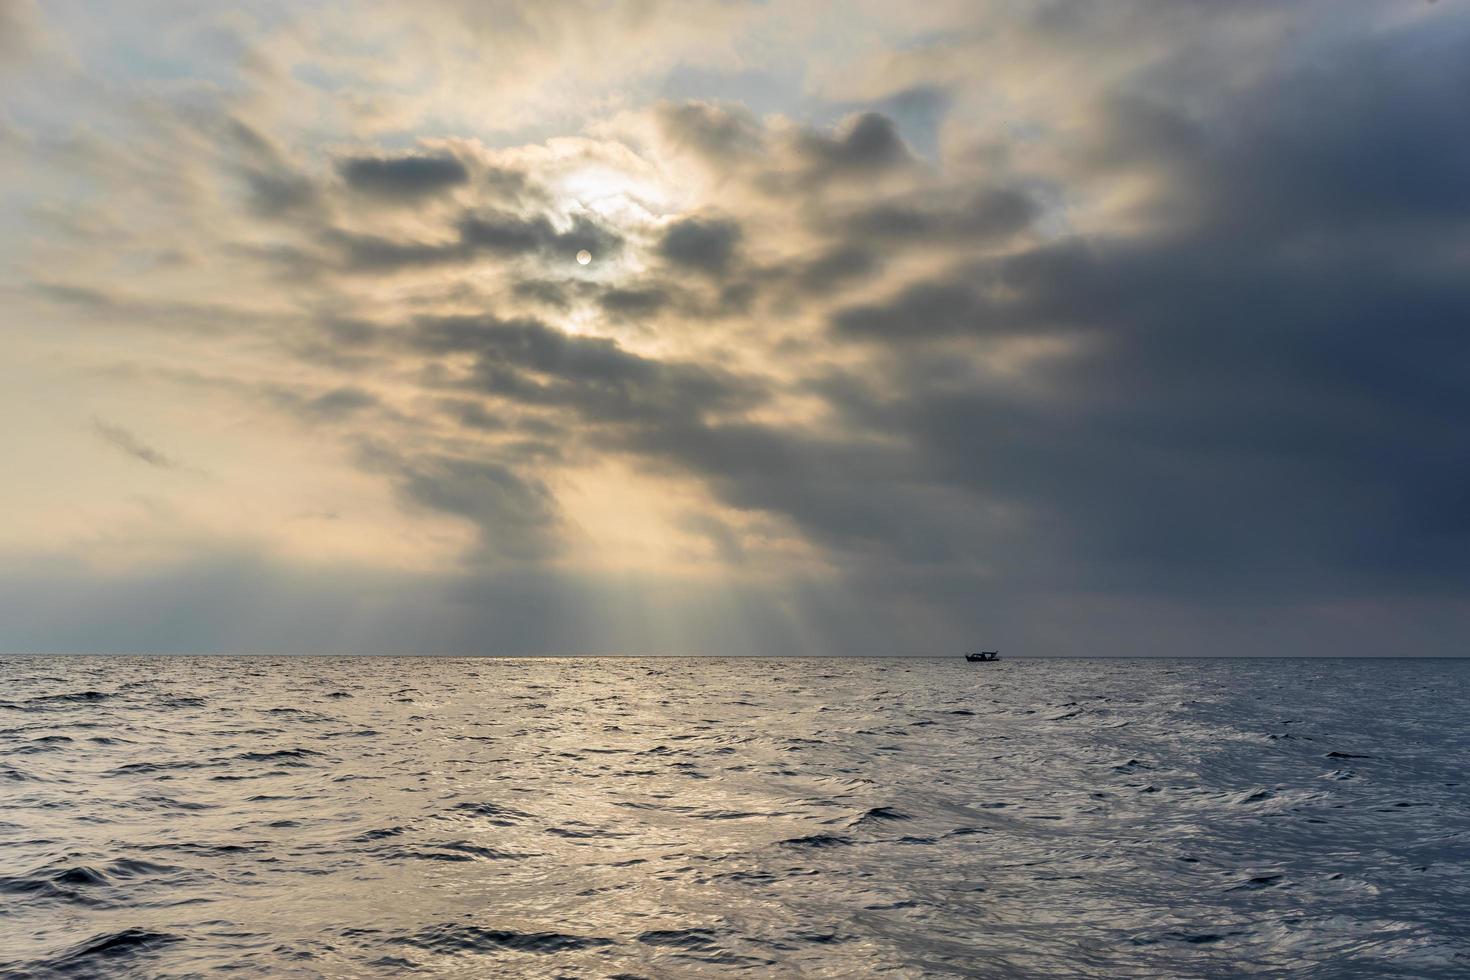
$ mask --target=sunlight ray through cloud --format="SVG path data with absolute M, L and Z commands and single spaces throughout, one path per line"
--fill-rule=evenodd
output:
M 1446 94 L 1462 86 L 1468 20 L 1456 5 L 1058 3 L 872 4 L 376 4 L 251 4 L 233 11 L 157 6 L 135 17 L 87 3 L 5 5 L 0 133 L 9 381 L 2 390 L 16 474 L 0 491 L 5 560 L 74 562 L 79 589 L 102 564 L 111 576 L 248 559 L 287 579 L 336 562 L 424 577 L 425 589 L 498 589 L 518 574 L 559 595 L 567 581 L 732 583 L 782 600 L 783 636 L 815 652 L 824 625 L 864 612 L 864 652 L 894 651 L 925 621 L 941 646 L 996 622 L 1057 652 L 1133 649 L 1160 607 L 1186 611 L 1201 650 L 1232 649 L 1243 634 L 1220 629 L 1222 607 L 1254 609 L 1262 644 L 1284 646 L 1303 616 L 1318 624 L 1322 643 L 1373 649 L 1424 602 L 1454 604 L 1470 550 L 1452 486 L 1465 459 L 1463 209 L 1470 144 Z M 751 652 L 737 602 L 692 643 L 711 652 Z M 1387 610 L 1375 632 L 1350 629 L 1319 610 L 1368 598 Z M 1068 602 L 1128 631 L 1044 626 Z M 517 634 L 515 653 L 551 650 L 551 628 Z

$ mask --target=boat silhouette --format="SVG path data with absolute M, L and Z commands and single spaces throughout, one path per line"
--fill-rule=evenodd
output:
M 969 662 L 993 662 L 998 660 L 998 651 L 982 651 L 974 653 L 965 653 L 965 659 Z

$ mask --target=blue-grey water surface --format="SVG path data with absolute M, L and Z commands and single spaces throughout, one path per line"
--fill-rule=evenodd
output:
M 1452 977 L 1470 973 L 1470 660 L 1010 660 L 986 666 L 947 660 L 444 659 L 441 658 L 17 658 L 0 662 L 0 974 L 7 976 L 359 976 L 1208 977 L 1246 975 Z

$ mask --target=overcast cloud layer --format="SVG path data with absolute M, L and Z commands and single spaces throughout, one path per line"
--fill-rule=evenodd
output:
M 1470 14 L 1453 2 L 769 3 L 253 3 L 236 10 L 158 0 L 134 5 L 0 0 L 0 445 L 0 651 L 833 654 L 952 653 L 973 644 L 1032 654 L 1462 654 L 1470 626 L 1470 129 Z

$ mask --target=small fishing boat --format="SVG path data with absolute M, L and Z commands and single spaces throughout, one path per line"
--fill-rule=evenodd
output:
M 965 659 L 969 662 L 992 662 L 998 660 L 998 651 L 983 651 L 975 653 L 969 653 L 965 654 Z

